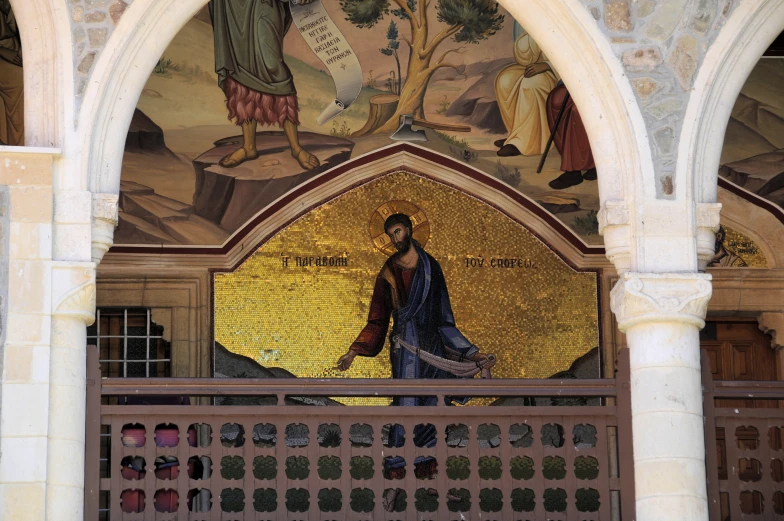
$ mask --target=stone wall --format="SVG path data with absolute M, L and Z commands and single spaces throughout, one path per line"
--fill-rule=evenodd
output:
M 71 31 L 73 41 L 75 113 L 78 114 L 90 74 L 98 57 L 104 48 L 115 27 L 119 22 L 127 7 L 131 4 L 134 0 L 69 0 Z
M 674 175 L 678 143 L 686 108 L 696 72 L 701 64 L 707 49 L 736 5 L 736 0 L 581 0 L 607 36 L 615 53 L 621 60 L 631 82 L 646 123 L 655 165 L 657 198 L 671 199 L 675 197 Z

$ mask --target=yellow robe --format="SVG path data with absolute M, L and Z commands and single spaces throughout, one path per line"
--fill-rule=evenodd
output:
M 537 155 L 542 154 L 550 134 L 547 117 L 546 102 L 549 93 L 556 86 L 558 78 L 554 71 L 548 71 L 529 78 L 524 76 L 527 65 L 549 62 L 537 43 L 524 31 L 515 42 L 514 52 L 515 64 L 511 64 L 500 71 L 495 82 L 495 92 L 501 114 L 509 135 L 505 143 L 514 145 L 523 155 Z

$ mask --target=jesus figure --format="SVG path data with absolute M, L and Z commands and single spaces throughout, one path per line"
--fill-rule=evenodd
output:
M 399 340 L 440 358 L 447 358 L 446 350 L 459 353 L 465 361 L 474 361 L 489 369 L 494 363 L 494 359 L 480 354 L 478 348 L 466 339 L 456 327 L 444 275 L 439 264 L 412 236 L 413 228 L 411 220 L 406 214 L 397 213 L 389 216 L 384 223 L 385 230 L 397 251 L 385 263 L 376 279 L 367 323 L 347 352 L 338 360 L 338 368 L 342 371 L 348 370 L 356 356 L 374 357 L 380 353 L 386 341 L 390 318 L 395 318 L 390 338 Z M 455 378 L 454 374 L 425 362 L 417 354 L 393 342 L 390 351 L 393 378 Z M 438 404 L 435 397 L 395 397 L 392 405 L 411 406 L 430 406 Z M 467 399 L 451 398 L 460 403 L 465 403 Z

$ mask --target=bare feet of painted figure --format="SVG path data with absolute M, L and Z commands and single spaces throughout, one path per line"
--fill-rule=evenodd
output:
M 219 162 L 220 166 L 227 168 L 232 168 L 237 166 L 246 161 L 256 159 L 258 155 L 254 145 L 252 149 L 248 149 L 244 146 L 239 148 L 230 154 L 222 158 Z
M 256 136 L 257 122 L 254 120 L 249 120 L 242 123 L 243 139 L 243 145 L 230 154 L 227 155 L 219 161 L 220 166 L 227 168 L 233 168 L 245 162 L 258 158 L 259 156 L 256 146 Z M 313 169 L 319 166 L 320 162 L 317 157 L 307 151 L 300 145 L 298 135 L 297 125 L 289 120 L 286 120 L 283 125 L 284 133 L 289 143 L 292 157 L 297 160 L 301 167 L 307 170 Z
M 256 147 L 255 137 L 257 125 L 255 120 L 243 121 L 241 125 L 243 136 L 243 145 L 232 153 L 222 158 L 219 162 L 220 166 L 227 168 L 233 168 L 241 164 L 246 161 L 255 159 L 259 156 Z
M 292 148 L 291 154 L 298 162 L 304 169 L 309 170 L 318 167 L 320 163 L 317 157 L 311 154 L 304 149 L 300 147 L 298 151 Z
M 284 132 L 290 145 L 292 157 L 297 160 L 301 167 L 307 170 L 310 170 L 319 166 L 320 162 L 313 154 L 311 154 L 301 147 L 299 142 L 297 125 L 290 120 L 286 120 L 283 125 Z

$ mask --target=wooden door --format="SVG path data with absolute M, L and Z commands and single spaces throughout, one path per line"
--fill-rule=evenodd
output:
M 760 331 L 756 322 L 708 322 L 700 335 L 701 349 L 708 353 L 713 380 L 777 380 L 776 355 L 770 346 L 770 337 Z M 748 400 L 716 400 L 716 407 L 777 407 L 776 401 Z

